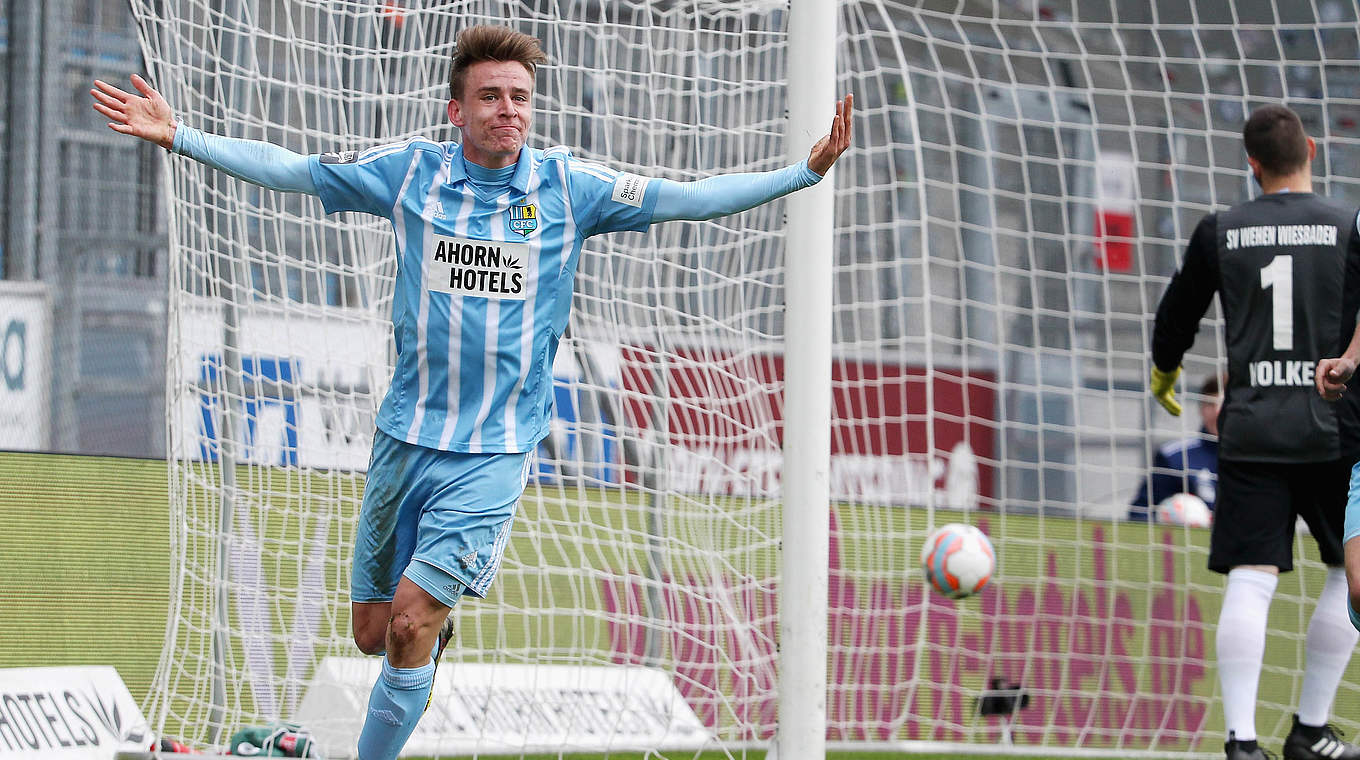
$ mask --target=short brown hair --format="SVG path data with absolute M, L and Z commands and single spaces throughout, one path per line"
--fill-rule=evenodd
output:
M 1309 158 L 1308 142 L 1301 120 L 1295 112 L 1283 105 L 1267 105 L 1257 108 L 1252 112 L 1243 129 L 1243 141 L 1248 156 L 1258 161 L 1264 171 L 1274 175 L 1290 174 L 1307 165 Z
M 468 68 L 475 63 L 485 61 L 513 61 L 522 64 L 532 76 L 537 65 L 547 61 L 538 39 L 504 26 L 479 25 L 464 29 L 459 33 L 451 59 L 449 82 L 451 99 L 461 99 Z

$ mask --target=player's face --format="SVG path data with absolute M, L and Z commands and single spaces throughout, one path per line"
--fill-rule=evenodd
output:
M 462 97 L 449 101 L 448 110 L 450 121 L 462 130 L 464 155 L 466 159 L 487 168 L 503 168 L 515 163 L 527 137 L 532 120 L 533 77 L 523 64 L 512 61 L 480 61 L 467 68 Z

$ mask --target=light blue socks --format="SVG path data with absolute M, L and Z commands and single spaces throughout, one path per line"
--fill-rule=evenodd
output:
M 404 669 L 392 667 L 388 659 L 384 656 L 382 671 L 370 695 L 367 714 L 358 742 L 358 756 L 360 760 L 394 760 L 409 738 L 424 711 L 432 687 L 435 668 L 433 660 L 417 668 Z

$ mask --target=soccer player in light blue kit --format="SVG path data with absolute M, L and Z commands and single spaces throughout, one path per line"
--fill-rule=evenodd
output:
M 566 148 L 532 149 L 524 144 L 531 127 L 535 67 L 546 60 L 536 39 L 500 26 L 477 26 L 460 32 L 451 64 L 448 119 L 462 131 L 462 143 L 440 143 L 420 138 L 366 150 L 303 156 L 267 143 L 212 136 L 176 121 L 164 99 L 139 76 L 131 79 L 140 96 L 96 80 L 91 96 L 113 130 L 145 139 L 263 187 L 319 195 L 327 212 L 364 211 L 391 220 L 398 264 L 393 313 L 397 360 L 392 383 L 380 409 L 355 549 L 351 587 L 354 640 L 363 653 L 386 655 L 358 743 L 360 760 L 396 758 L 429 701 L 436 663 L 452 632 L 447 615 L 462 595 L 484 597 L 498 568 L 529 469 L 530 453 L 550 429 L 552 359 L 567 323 L 582 241 L 598 233 L 644 229 L 658 221 L 708 219 L 749 209 L 818 182 L 850 144 L 852 96 L 838 102 L 830 133 L 813 146 L 808 159 L 778 171 L 722 175 L 691 183 L 646 178 L 577 159 Z

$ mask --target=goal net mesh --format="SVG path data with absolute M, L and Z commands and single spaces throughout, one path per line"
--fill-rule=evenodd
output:
M 858 747 L 918 741 L 1142 752 L 1217 751 L 1223 727 L 1212 653 L 1222 579 L 1205 570 L 1209 531 L 1126 518 L 1158 446 L 1201 434 L 1198 383 L 1225 368 L 1218 308 L 1213 306 L 1185 363 L 1184 416 L 1170 418 L 1146 394 L 1151 315 L 1199 217 L 1253 195 L 1239 134 L 1251 107 L 1286 101 L 1318 140 L 1317 191 L 1360 202 L 1360 43 L 1355 5 L 1331 0 L 1204 0 L 903 3 L 878 0 L 840 4 L 838 89 L 855 94 L 854 145 L 836 166 L 834 265 L 828 739 Z M 555 409 L 490 597 L 456 607 L 458 634 L 418 735 L 439 738 L 425 754 L 707 747 L 735 754 L 766 745 L 776 729 L 782 418 L 784 330 L 782 202 L 733 216 L 588 239 L 581 261 L 570 327 L 554 364 Z M 390 313 L 396 264 L 387 222 L 358 214 L 325 215 L 315 198 L 264 191 L 179 157 L 168 163 L 172 252 L 167 399 L 175 568 L 172 617 L 147 714 L 159 732 L 217 746 L 239 727 L 295 719 L 350 753 L 377 658 L 362 659 L 350 638 L 348 568 L 375 417 L 393 365 Z M 540 38 L 550 59 L 538 74 L 532 146 L 569 145 L 575 154 L 625 171 L 680 180 L 784 166 L 788 7 L 775 2 L 132 0 L 150 77 L 184 122 L 217 134 L 265 140 L 305 153 L 360 149 L 413 137 L 457 140 L 446 114 L 448 59 L 459 28 L 501 22 Z M 1257 732 L 1278 741 L 1299 698 L 1307 621 L 1323 575 L 1310 539 L 1298 538 L 1299 571 L 1283 578 L 1271 614 Z M 956 603 L 928 592 L 915 565 L 928 529 L 954 520 L 982 526 L 997 548 L 999 571 L 983 594 Z M 1345 677 L 1335 715 L 1356 716 L 1360 695 Z M 323 696 L 353 713 L 308 708 Z

